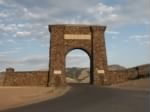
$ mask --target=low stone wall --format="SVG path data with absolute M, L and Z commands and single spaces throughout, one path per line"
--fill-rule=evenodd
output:
M 150 76 L 150 65 L 149 64 L 143 65 L 136 67 L 133 68 L 137 69 L 138 73 L 138 77 L 140 78 L 141 77 L 145 77 Z
M 145 77 L 149 77 L 150 75 L 150 65 L 148 64 L 144 65 L 143 65 L 131 68 L 124 70 L 117 70 L 107 71 L 107 82 L 106 80 L 105 84 L 114 84 L 124 82 L 128 80 L 133 80 L 139 78 Z
M 5 72 L 4 86 L 47 86 L 48 80 L 48 72 L 46 71 L 32 71 L 30 72 Z
M 118 71 L 114 70 L 116 71 L 112 70 L 114 71 L 107 71 L 107 75 L 106 79 L 107 79 L 105 83 L 107 85 L 111 85 L 112 84 L 124 82 L 126 79 L 127 81 L 127 71 L 125 70 Z
M 0 72 L 0 86 L 3 86 L 4 82 L 5 74 L 2 72 Z
M 109 71 L 107 73 L 107 80 L 109 81 L 106 81 L 106 84 L 114 84 L 124 82 L 128 80 L 136 79 L 138 76 L 136 69 L 129 69 L 125 70 L 117 70 L 119 71 L 115 70 Z
M 138 78 L 138 70 L 135 68 L 131 68 L 133 69 L 127 69 L 127 75 L 128 79 L 127 77 L 128 80 L 133 80 Z
M 12 69 L 7 69 L 7 71 L 5 72 L 1 72 L 0 85 L 9 86 L 47 86 L 48 84 L 48 71 L 35 71 L 17 72 L 13 72 L 15 71 L 11 68 Z M 124 82 L 128 80 L 132 80 L 143 77 L 149 77 L 150 75 L 150 65 L 141 65 L 143 66 L 139 66 L 131 68 L 124 70 L 117 70 L 107 71 L 107 75 L 102 77 L 101 83 L 107 85 L 119 83 Z M 103 79 L 104 77 L 104 81 Z

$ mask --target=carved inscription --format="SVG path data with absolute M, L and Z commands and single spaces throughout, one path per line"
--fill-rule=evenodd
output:
M 97 73 L 100 74 L 104 74 L 106 72 L 103 70 L 97 70 Z
M 54 70 L 54 74 L 61 74 L 62 73 L 61 70 Z
M 64 39 L 68 39 L 77 40 L 91 40 L 91 35 L 89 34 L 64 34 Z

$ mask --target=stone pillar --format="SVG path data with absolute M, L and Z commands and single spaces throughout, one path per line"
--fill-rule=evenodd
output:
M 15 72 L 15 69 L 13 68 L 6 68 L 6 72 Z
M 64 60 L 65 62 L 64 51 L 64 26 L 57 26 L 59 25 L 55 26 L 51 25 L 50 27 L 49 25 L 49 32 L 51 32 L 50 47 L 49 53 L 50 55 L 49 72 L 49 80 L 48 85 L 51 86 L 62 86 L 66 85 L 65 81 L 65 77 L 64 75 L 65 71 L 65 67 L 64 62 L 65 64 Z
M 104 26 L 96 26 L 72 25 L 50 25 L 49 28 L 49 32 L 51 32 L 50 47 L 50 51 L 49 74 L 49 80 L 48 85 L 61 86 L 62 86 L 66 85 L 65 78 L 65 53 L 71 49 L 82 48 L 80 49 L 85 49 L 89 52 L 90 56 L 91 66 L 91 84 L 100 85 L 104 85 L 107 80 L 106 74 L 107 72 L 107 63 L 106 52 L 105 43 L 104 34 L 106 27 Z M 64 38 L 65 36 L 63 35 L 67 35 L 69 37 Z M 90 37 L 89 35 L 90 33 Z
M 93 65 L 94 82 L 95 85 L 104 85 L 105 81 L 107 81 L 106 77 L 107 67 L 106 51 L 105 44 L 104 34 L 106 27 L 100 26 L 92 26 L 92 38 L 93 38 L 92 42 L 93 40 L 92 45 L 92 55 L 93 61 L 92 65 L 93 63 L 92 67 Z

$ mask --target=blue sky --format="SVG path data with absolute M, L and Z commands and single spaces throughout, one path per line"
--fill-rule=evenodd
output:
M 150 22 L 149 20 L 150 16 L 149 12 L 150 8 L 148 0 L 135 0 L 137 1 L 129 0 L 67 0 L 0 0 L 0 71 L 4 71 L 8 67 L 14 67 L 17 71 L 29 70 L 48 69 L 49 45 L 50 35 L 48 31 L 48 24 L 87 24 L 106 25 L 107 27 L 105 34 L 107 56 L 108 64 L 118 64 L 122 65 L 126 67 L 131 67 L 142 64 L 150 63 L 150 53 L 149 49 L 150 41 L 149 28 Z M 67 66 L 72 66 L 79 65 L 83 67 L 89 65 L 89 57 L 83 52 L 77 50 L 69 53 L 66 58 L 67 62 Z

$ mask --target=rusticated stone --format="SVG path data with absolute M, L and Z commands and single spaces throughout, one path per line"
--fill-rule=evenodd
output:
M 65 58 L 68 52 L 74 49 L 81 49 L 86 52 L 89 56 L 91 64 L 91 69 L 90 67 L 91 72 L 90 83 L 92 84 L 99 85 L 103 85 L 107 77 L 105 76 L 107 72 L 107 65 L 106 50 L 105 45 L 104 32 L 106 28 L 105 26 L 100 26 L 88 25 L 90 26 L 82 25 L 49 25 L 49 30 L 51 34 L 50 47 L 50 51 L 49 74 L 49 85 L 58 85 L 56 86 L 66 85 L 65 76 Z M 58 74 L 53 71 L 57 71 L 55 70 L 61 71 L 61 74 Z M 102 71 L 104 72 L 99 72 L 97 71 Z M 70 34 L 70 39 L 69 37 Z M 84 36 L 85 34 L 85 38 Z M 74 40 L 73 38 L 74 36 Z
M 32 72 L 27 71 L 25 72 L 5 72 L 5 75 L 4 84 L 2 85 L 7 86 L 47 86 L 48 80 L 48 71 L 30 71 Z
M 106 28 L 105 26 L 100 26 L 88 25 L 90 26 L 82 25 L 49 25 L 49 30 L 51 34 L 50 44 L 49 57 L 50 55 L 49 62 L 49 71 L 35 71 L 17 72 L 12 68 L 8 68 L 7 67 L 6 72 L 1 72 L 0 74 L 1 76 L 0 85 L 9 86 L 48 86 L 46 85 L 53 86 L 64 86 L 66 85 L 65 70 L 65 58 L 68 52 L 74 49 L 80 49 L 86 52 L 88 55 L 90 59 L 90 83 L 96 85 L 107 85 L 124 82 L 131 79 L 135 79 L 141 77 L 145 77 L 150 76 L 150 65 L 148 64 L 131 68 L 125 70 L 117 71 L 119 70 L 113 71 L 108 71 L 107 69 L 107 65 L 106 50 L 105 45 L 104 32 Z M 67 35 L 67 37 L 64 36 Z M 70 35 L 71 37 L 68 36 Z M 79 37 L 74 37 L 77 36 Z
M 6 72 L 15 72 L 15 69 L 10 67 L 11 68 L 6 68 Z
M 0 86 L 47 86 L 49 84 L 48 71 L 27 71 L 23 72 L 0 72 Z M 123 70 L 114 70 L 105 72 L 105 74 L 103 75 L 95 75 L 95 80 L 95 84 L 102 85 L 108 85 L 125 82 L 125 81 L 132 80 L 142 77 L 149 77 L 150 75 L 150 65 L 141 65 L 143 66 L 139 66 Z M 66 85 L 62 85 L 62 78 L 59 77 L 63 77 L 62 76 L 61 72 L 57 71 L 54 72 L 58 75 L 54 75 L 54 82 L 52 82 L 50 83 L 57 87 L 58 86 L 64 86 Z M 63 84 L 67 84 L 65 83 L 63 83 Z M 101 70 L 100 72 L 102 72 Z

